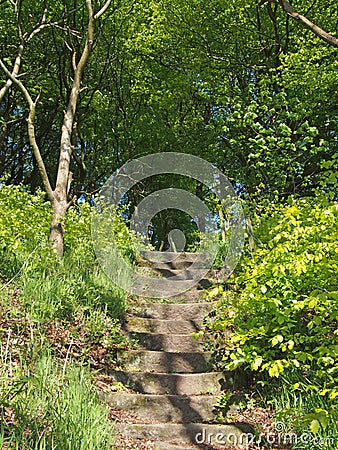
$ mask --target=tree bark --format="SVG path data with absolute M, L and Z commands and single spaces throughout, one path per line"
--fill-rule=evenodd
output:
M 64 249 L 63 239 L 64 229 L 64 222 L 67 211 L 72 202 L 68 200 L 71 155 L 72 153 L 72 146 L 71 139 L 79 94 L 83 72 L 89 58 L 93 41 L 94 29 L 94 20 L 91 0 L 86 0 L 88 15 L 88 20 L 87 35 L 85 45 L 78 63 L 76 63 L 76 53 L 73 54 L 73 61 L 74 77 L 66 111 L 65 112 L 61 131 L 60 154 L 56 182 L 54 193 L 54 199 L 52 203 L 52 208 L 53 214 L 50 233 L 50 240 L 58 255 L 62 257 Z
M 15 60 L 13 69 L 11 74 L 14 78 L 18 75 L 21 64 L 21 59 L 24 48 L 25 47 L 21 44 L 20 44 L 17 55 Z M 11 86 L 12 86 L 13 82 L 11 78 L 8 78 L 8 79 L 0 91 L 0 102 L 1 102 L 6 93 Z
M 221 205 L 218 212 L 219 214 L 220 220 L 221 234 L 222 238 L 222 242 L 225 243 L 227 240 L 227 234 L 226 236 L 227 226 L 226 221 L 222 207 Z

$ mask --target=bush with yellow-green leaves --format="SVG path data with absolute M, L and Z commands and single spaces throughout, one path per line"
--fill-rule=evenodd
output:
M 257 379 L 273 388 L 282 379 L 284 383 L 283 388 L 300 395 L 319 398 L 328 408 L 314 408 L 315 419 L 307 414 L 313 431 L 318 431 L 317 426 L 326 427 L 328 414 L 336 414 L 335 401 L 338 395 L 338 204 L 322 198 L 305 198 L 297 200 L 290 198 L 287 203 L 265 206 L 264 212 L 254 218 L 253 223 L 256 245 L 255 253 L 245 257 L 231 282 L 235 284 L 231 290 L 218 287 L 223 297 L 222 308 L 212 326 L 215 332 L 222 334 L 222 330 L 230 329 L 229 337 L 224 339 L 219 353 L 224 370 L 246 369 L 254 372 Z

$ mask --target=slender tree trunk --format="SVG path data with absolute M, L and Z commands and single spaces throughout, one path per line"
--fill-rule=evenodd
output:
M 55 200 L 52 204 L 52 211 L 53 213 L 51 222 L 50 233 L 50 240 L 57 253 L 60 258 L 63 256 L 64 250 L 64 239 L 63 237 L 65 229 L 64 228 L 64 222 L 68 208 L 67 202 L 62 202 Z
M 226 231 L 227 227 L 226 225 L 226 221 L 222 207 L 221 205 L 219 209 L 220 224 L 221 230 L 222 242 L 225 243 L 227 239 Z
M 61 131 L 60 154 L 55 189 L 53 193 L 52 210 L 53 214 L 51 223 L 50 234 L 50 240 L 58 255 L 62 258 L 64 250 L 64 241 L 63 236 L 65 231 L 64 224 L 67 211 L 74 200 L 68 201 L 68 197 L 71 177 L 70 166 L 72 150 L 71 138 L 72 134 L 78 99 L 83 71 L 87 63 L 92 46 L 94 30 L 94 20 L 91 0 L 87 0 L 88 22 L 87 36 L 85 45 L 78 63 L 76 63 L 76 53 L 73 54 L 73 61 L 74 77 L 66 111 L 65 112 Z
M 0 98 L 3 98 L 6 93 L 13 83 L 17 85 L 24 95 L 29 106 L 29 114 L 27 119 L 29 140 L 32 147 L 36 162 L 52 207 L 52 217 L 50 231 L 50 240 L 58 255 L 62 258 L 64 250 L 64 223 L 67 211 L 72 203 L 74 199 L 68 200 L 69 191 L 72 175 L 70 171 L 70 166 L 72 150 L 71 139 L 82 77 L 84 69 L 88 61 L 91 50 L 94 37 L 94 20 L 98 19 L 109 7 L 113 0 L 107 0 L 101 9 L 94 15 L 92 7 L 92 0 L 86 0 L 86 4 L 88 15 L 88 22 L 86 34 L 86 41 L 82 52 L 78 62 L 76 60 L 76 55 L 75 50 L 72 56 L 72 60 L 74 73 L 74 77 L 62 126 L 60 144 L 60 155 L 58 165 L 57 176 L 54 191 L 52 188 L 41 153 L 35 138 L 35 131 L 34 122 L 36 107 L 39 97 L 39 95 L 34 102 L 24 84 L 18 78 L 23 46 L 20 46 L 14 66 L 13 71 L 9 71 L 3 61 L 0 58 L 0 66 L 4 71 L 8 78 L 6 83 L 0 90 Z M 38 32 L 46 27 L 55 25 L 56 23 L 49 24 L 41 23 L 39 27 L 32 31 L 27 40 L 29 40 Z M 45 12 L 41 21 L 45 22 Z

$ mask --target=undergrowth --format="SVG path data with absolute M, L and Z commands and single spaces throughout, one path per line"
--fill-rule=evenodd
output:
M 112 425 L 109 420 L 107 408 L 99 400 L 93 386 L 88 368 L 65 364 L 61 366 L 47 351 L 35 360 L 28 361 L 23 360 L 14 365 L 10 353 L 6 352 L 1 355 L 1 382 L 0 397 L 1 405 L 0 416 L 2 425 L 0 433 L 0 440 L 1 448 L 8 449 L 33 450 L 62 450 L 66 449 L 87 450 L 108 450 L 111 446 L 111 439 Z
M 45 202 L 43 193 L 30 194 L 21 186 L 0 186 L 0 259 L 0 448 L 15 450 L 59 450 L 110 449 L 113 423 L 109 421 L 107 409 L 98 398 L 92 382 L 93 369 L 104 370 L 114 364 L 117 349 L 128 345 L 121 332 L 120 319 L 124 316 L 128 298 L 126 292 L 112 283 L 99 268 L 92 245 L 90 227 L 92 211 L 88 204 L 74 205 L 67 214 L 64 257 L 61 261 L 51 249 L 48 239 L 50 222 L 50 206 Z M 115 232 L 132 264 L 135 253 L 133 239 L 122 220 L 116 222 Z

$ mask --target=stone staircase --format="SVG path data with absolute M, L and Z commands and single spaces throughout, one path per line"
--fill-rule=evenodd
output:
M 114 433 L 120 433 L 129 438 L 151 440 L 155 442 L 154 449 L 178 449 L 215 448 L 207 445 L 219 444 L 223 445 L 230 444 L 245 431 L 234 425 L 221 425 L 215 422 L 215 407 L 222 390 L 227 385 L 223 374 L 212 370 L 211 353 L 203 350 L 203 339 L 194 337 L 192 333 L 197 332 L 203 328 L 203 318 L 210 310 L 212 305 L 203 300 L 203 291 L 198 286 L 190 291 L 170 300 L 170 303 L 161 303 L 157 301 L 141 303 L 131 309 L 125 325 L 125 332 L 138 342 L 137 350 L 121 351 L 118 356 L 120 367 L 112 373 L 115 380 L 121 382 L 129 388 L 127 392 L 122 391 L 107 395 L 104 397 L 114 408 L 132 413 L 135 418 L 135 423 L 115 423 Z M 161 259 L 161 253 L 158 251 L 157 260 L 151 264 L 151 269 L 167 277 L 189 267 L 194 260 L 194 254 L 183 254 L 173 261 L 165 263 Z

